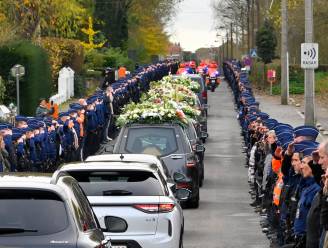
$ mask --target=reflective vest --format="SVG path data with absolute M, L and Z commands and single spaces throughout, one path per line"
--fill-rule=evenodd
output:
M 277 174 L 278 178 L 275 184 L 274 190 L 273 193 L 273 203 L 277 206 L 279 206 L 280 201 L 280 197 L 283 186 L 284 185 L 283 180 L 283 175 L 281 171 L 282 161 L 278 159 L 274 158 L 272 160 L 272 168 L 273 172 Z
M 277 206 L 279 206 L 281 193 L 284 183 L 283 180 L 283 174 L 280 172 L 279 172 L 277 181 L 276 182 L 273 193 L 273 203 Z

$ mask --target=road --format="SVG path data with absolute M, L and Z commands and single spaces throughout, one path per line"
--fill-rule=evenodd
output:
M 265 236 L 261 231 L 259 223 L 260 219 L 259 215 L 254 213 L 253 209 L 249 204 L 251 200 L 248 193 L 247 170 L 244 166 L 245 160 L 243 153 L 241 152 L 242 142 L 239 125 L 236 119 L 237 114 L 234 109 L 233 101 L 231 92 L 224 81 L 214 93 L 209 91 L 209 103 L 210 105 L 208 123 L 209 136 L 206 146 L 205 173 L 205 182 L 200 194 L 201 201 L 199 209 L 193 210 L 185 210 L 185 225 L 184 248 L 240 248 L 259 248 L 270 247 L 269 242 Z

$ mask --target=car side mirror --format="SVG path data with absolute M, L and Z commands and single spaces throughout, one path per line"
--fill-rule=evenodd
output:
M 184 182 L 186 179 L 185 175 L 182 174 L 178 172 L 175 172 L 173 175 L 173 177 L 174 181 L 178 183 L 180 182 Z
M 181 188 L 182 189 L 177 189 L 175 193 L 175 197 L 180 201 L 187 201 L 191 195 L 191 191 L 187 189 Z
M 202 145 L 196 145 L 196 152 L 199 153 L 205 152 L 205 147 Z
M 207 132 L 202 131 L 200 134 L 201 138 L 204 139 L 208 138 L 208 136 L 209 136 Z
M 207 110 L 207 108 L 208 110 L 210 106 L 208 105 L 210 104 L 202 104 L 203 109 Z

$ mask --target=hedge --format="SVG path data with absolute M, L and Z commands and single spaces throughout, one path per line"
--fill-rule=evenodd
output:
M 82 72 L 84 61 L 84 52 L 83 47 L 80 42 L 81 41 L 76 40 L 60 38 L 50 37 L 43 37 L 41 40 L 41 45 L 47 52 L 49 56 L 49 60 L 51 67 L 53 84 L 53 88 L 57 90 L 54 91 L 57 92 L 58 84 L 58 78 L 60 69 L 64 67 L 64 66 L 68 66 L 72 68 L 75 72 L 76 75 Z
M 15 81 L 10 75 L 10 69 L 16 64 L 22 64 L 25 68 L 25 76 L 20 81 L 20 106 L 21 114 L 28 115 L 35 115 L 35 110 L 39 103 L 39 99 L 42 97 L 49 97 L 52 91 L 51 84 L 51 72 L 47 54 L 44 49 L 27 41 L 20 41 L 0 47 L 0 75 L 4 79 L 9 79 L 5 81 L 6 93 L 4 101 L 5 104 L 9 104 L 12 100 L 16 101 L 16 92 Z

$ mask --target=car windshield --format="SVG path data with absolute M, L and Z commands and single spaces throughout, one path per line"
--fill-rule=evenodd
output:
M 137 128 L 130 128 L 128 132 L 126 145 L 125 150 L 130 153 L 138 153 L 149 154 L 159 156 L 165 156 L 173 153 L 178 150 L 177 139 L 174 128 L 167 128 L 155 127 L 157 128 L 147 127 L 143 128 L 139 127 Z
M 47 235 L 57 233 L 66 229 L 68 225 L 68 220 L 65 205 L 62 199 L 55 193 L 49 191 L 37 190 L 2 189 L 0 189 L 0 236 L 32 236 Z
M 160 182 L 153 173 L 146 171 L 96 171 L 69 171 L 68 173 L 77 180 L 87 196 L 163 196 L 163 191 Z

